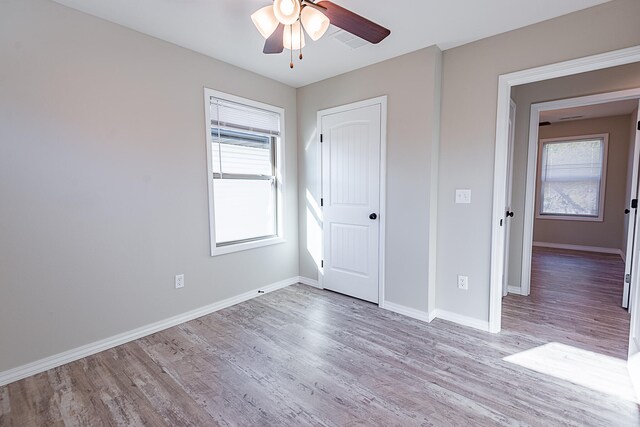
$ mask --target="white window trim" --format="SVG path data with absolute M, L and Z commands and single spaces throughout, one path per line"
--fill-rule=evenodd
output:
M 285 242 L 284 213 L 286 207 L 285 200 L 285 109 L 207 88 L 204 88 L 205 126 L 207 165 L 207 180 L 209 204 L 210 254 L 216 256 L 241 251 L 283 243 Z M 216 246 L 215 231 L 215 203 L 213 183 L 212 146 L 210 101 L 211 97 L 217 98 L 273 112 L 279 114 L 281 131 L 276 143 L 276 179 L 278 183 L 277 188 L 277 235 L 263 239 L 220 246 Z
M 604 211 L 606 195 L 605 193 L 606 187 L 607 166 L 608 160 L 608 143 L 609 133 L 603 133 L 601 134 L 582 135 L 552 138 L 540 139 L 538 149 L 538 159 L 537 184 L 536 205 L 535 209 L 536 215 L 536 219 L 545 220 L 581 221 L 594 222 L 604 222 Z M 562 215 L 541 214 L 542 190 L 541 174 L 542 170 L 542 155 L 545 143 L 562 142 L 570 142 L 584 140 L 588 139 L 602 139 L 604 144 L 603 163 L 600 186 L 600 194 L 598 216 Z

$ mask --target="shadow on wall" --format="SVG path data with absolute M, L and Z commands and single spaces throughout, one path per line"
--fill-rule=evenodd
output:
M 322 257 L 322 212 L 319 203 L 315 200 L 310 191 L 306 188 L 306 214 L 307 246 L 307 251 L 314 261 L 318 269 L 320 269 Z
M 322 210 L 320 206 L 320 201 L 314 197 L 311 190 L 307 187 L 305 190 L 305 198 L 306 208 L 305 212 L 306 230 L 306 250 L 313 260 L 318 271 L 320 271 L 322 256 Z M 317 139 L 317 133 L 315 130 L 305 145 L 305 152 L 308 152 L 316 146 L 312 143 Z

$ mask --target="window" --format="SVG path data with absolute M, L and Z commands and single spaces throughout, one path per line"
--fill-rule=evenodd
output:
M 565 138 L 545 139 L 541 140 L 539 158 L 539 183 L 538 218 L 547 219 L 565 219 L 595 221 L 603 221 L 608 134 L 600 134 Z
M 210 213 L 211 255 L 217 255 L 283 242 L 283 182 L 282 175 L 283 147 L 281 131 L 284 111 L 279 108 L 206 89 L 205 96 Z

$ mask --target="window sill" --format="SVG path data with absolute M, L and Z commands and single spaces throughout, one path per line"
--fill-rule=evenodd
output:
M 274 237 L 266 239 L 248 242 L 234 244 L 226 246 L 216 247 L 212 247 L 211 252 L 211 256 L 217 256 L 251 249 L 268 246 L 284 243 L 286 240 L 282 237 Z
M 551 220 L 572 221 L 595 222 L 603 222 L 603 217 L 593 217 L 579 216 L 547 215 L 541 215 L 536 215 L 536 220 Z

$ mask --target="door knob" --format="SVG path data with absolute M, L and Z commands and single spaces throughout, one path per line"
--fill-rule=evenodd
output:
M 625 209 L 624 212 L 625 214 L 629 214 L 630 212 L 630 210 L 629 209 Z
M 375 213 L 371 213 L 369 216 L 370 219 L 373 220 L 377 219 L 377 214 Z
M 510 211 L 507 211 L 506 214 L 507 217 L 512 217 L 514 216 L 514 212 Z

